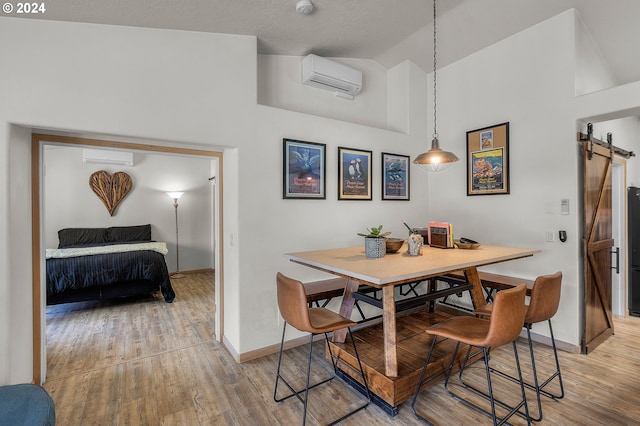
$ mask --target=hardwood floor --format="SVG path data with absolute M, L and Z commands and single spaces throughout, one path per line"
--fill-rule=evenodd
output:
M 121 302 L 81 303 L 54 306 L 47 309 L 48 369 L 47 381 L 44 386 L 55 400 L 57 425 L 286 425 L 301 423 L 302 405 L 293 398 L 279 404 L 273 401 L 273 386 L 278 354 L 241 364 L 236 363 L 224 348 L 214 340 L 213 274 L 194 274 L 172 282 L 178 297 L 173 304 L 166 304 L 161 296 Z M 615 319 L 616 334 L 589 355 L 559 353 L 566 395 L 562 400 L 543 399 L 544 420 L 539 424 L 558 425 L 622 425 L 637 424 L 640 418 L 640 355 L 640 318 Z M 490 420 L 450 398 L 440 382 L 422 393 L 418 405 L 438 425 L 465 424 L 491 424 Z M 310 396 L 308 425 L 324 424 L 341 414 L 338 404 L 357 405 L 362 399 L 339 379 L 313 390 Z M 408 403 L 403 403 L 396 417 L 391 418 L 373 404 L 341 423 L 347 425 L 422 425 L 414 415 Z M 302 386 L 304 377 L 305 347 L 286 350 L 282 368 Z M 314 343 L 315 357 L 312 373 L 316 379 L 330 373 L 330 363 L 323 358 L 323 341 Z M 541 345 L 536 345 L 539 368 L 548 372 L 553 361 L 551 352 Z M 492 362 L 507 368 L 511 356 L 510 345 L 493 351 Z M 518 343 L 519 351 L 525 367 L 528 360 L 526 343 Z M 470 372 L 472 378 L 483 379 L 483 369 L 474 367 Z M 503 389 L 513 389 L 511 383 L 494 383 Z M 514 424 L 526 424 L 522 418 L 512 418 Z

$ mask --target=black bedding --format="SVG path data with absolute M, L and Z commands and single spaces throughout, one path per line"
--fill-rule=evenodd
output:
M 47 290 L 47 296 L 63 292 L 117 284 L 126 286 L 129 281 L 147 280 L 158 284 L 166 302 L 172 302 L 175 297 L 170 281 L 169 275 L 163 255 L 155 251 L 146 250 L 121 253 L 100 254 L 67 258 L 54 258 L 46 260 Z
M 163 254 L 153 250 L 137 250 L 131 251 L 60 258 L 47 258 L 46 263 L 47 304 L 63 303 L 72 301 L 89 300 L 132 295 L 160 290 L 166 302 L 171 303 L 175 297 Z M 60 243 L 59 248 L 82 247 L 92 247 L 116 244 L 146 242 L 146 236 L 141 239 L 140 229 L 144 227 L 149 227 L 148 237 L 150 242 L 150 224 L 145 226 L 109 228 L 84 228 L 66 229 L 59 232 Z M 97 234 L 105 237 L 94 238 Z M 117 238 L 110 237 L 117 234 Z M 93 234 L 91 238 L 86 237 Z

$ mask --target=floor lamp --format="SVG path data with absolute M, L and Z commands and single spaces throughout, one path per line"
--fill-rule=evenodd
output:
M 180 273 L 179 262 L 179 242 L 178 235 L 179 237 L 178 224 L 178 200 L 185 192 L 167 192 L 167 196 L 168 195 L 173 199 L 174 203 L 173 203 L 175 211 L 175 219 L 176 241 L 176 269 L 175 273 L 171 274 L 170 277 L 174 279 L 182 278 L 185 276 Z

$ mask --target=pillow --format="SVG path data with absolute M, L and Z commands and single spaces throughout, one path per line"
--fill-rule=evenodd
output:
M 108 242 L 124 242 L 147 241 L 151 241 L 151 224 L 146 225 L 119 227 L 113 227 L 107 228 L 106 233 Z
M 89 244 L 98 244 L 107 242 L 107 228 L 66 228 L 58 231 L 59 243 L 58 249 L 76 245 Z

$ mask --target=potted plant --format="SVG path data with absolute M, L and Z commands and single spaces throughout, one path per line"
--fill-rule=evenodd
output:
M 385 256 L 386 252 L 386 237 L 392 233 L 390 232 L 382 232 L 383 225 L 376 227 L 366 228 L 368 233 L 358 233 L 359 236 L 365 237 L 365 253 L 366 257 L 371 258 L 380 258 Z

